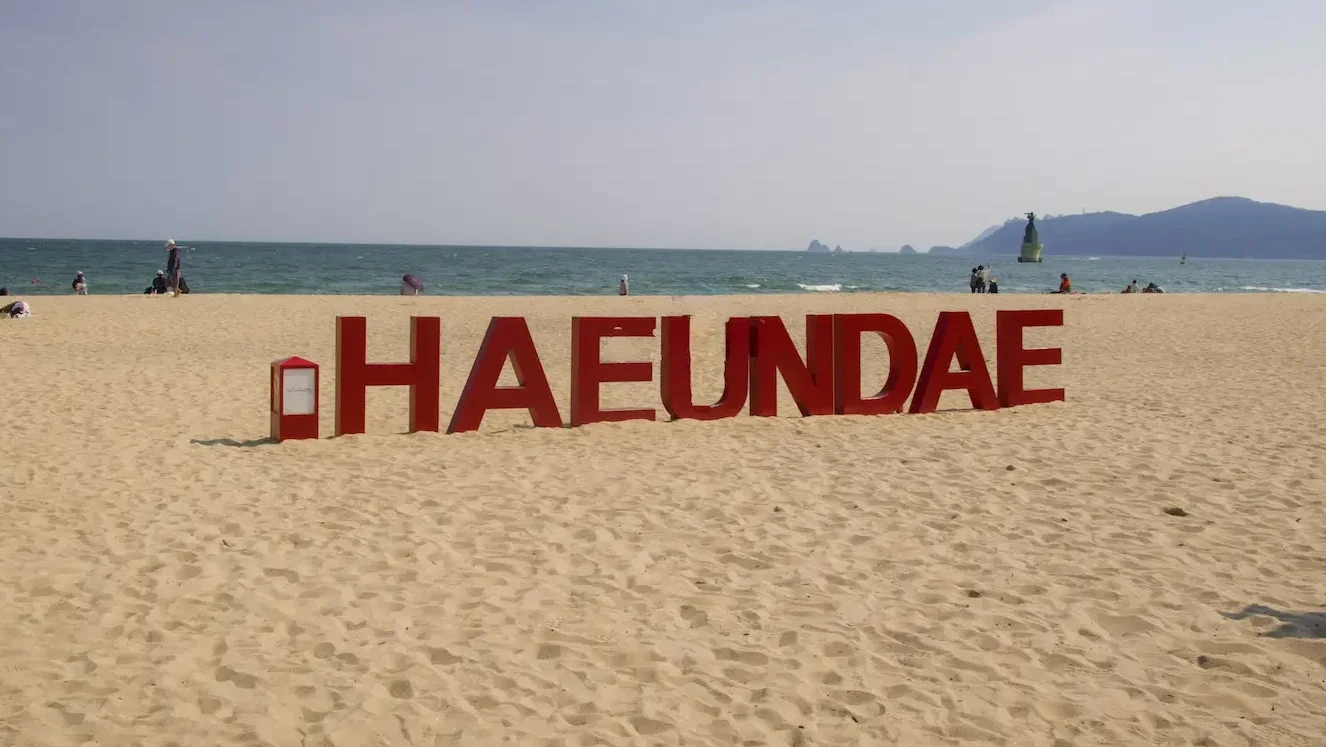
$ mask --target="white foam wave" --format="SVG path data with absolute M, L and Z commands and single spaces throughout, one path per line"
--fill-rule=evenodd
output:
M 757 283 L 752 283 L 754 284 L 747 284 L 743 287 L 745 287 L 749 289 L 757 289 L 761 287 L 761 285 Z
M 1240 289 L 1246 291 L 1267 292 L 1290 293 L 1298 293 L 1319 294 L 1326 293 L 1326 290 L 1301 288 L 1282 288 L 1258 286 L 1241 286 Z
M 804 290 L 815 292 L 838 292 L 842 290 L 841 284 L 823 284 L 819 285 L 811 284 L 805 284 L 797 283 L 798 286 Z

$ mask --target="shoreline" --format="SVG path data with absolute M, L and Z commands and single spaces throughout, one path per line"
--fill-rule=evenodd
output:
M 1310 289 L 1276 289 L 1213 291 L 1168 291 L 1157 294 L 1124 294 L 1117 291 L 1075 292 L 1067 295 L 1048 292 L 1003 292 L 996 294 L 974 294 L 964 291 L 785 291 L 741 293 L 689 294 L 680 295 L 635 293 L 625 297 L 610 293 L 575 295 L 571 294 L 543 295 L 500 294 L 478 295 L 421 293 L 417 296 L 401 296 L 397 293 L 365 294 L 194 292 L 183 297 L 234 298 L 340 299 L 355 300 L 398 298 L 404 301 L 488 299 L 530 300 L 539 301 L 600 299 L 611 302 L 628 302 L 639 299 L 672 299 L 689 300 L 752 298 L 777 300 L 799 298 L 849 298 L 892 297 L 903 298 L 922 297 L 959 298 L 963 297 L 984 298 L 993 295 L 1021 299 L 1045 297 L 1072 299 L 1085 297 L 1134 296 L 1158 297 L 1169 296 L 1222 298 L 1326 295 L 1326 290 Z M 9 296 L 17 298 L 25 296 L 48 299 L 75 298 L 83 300 L 98 298 L 124 299 L 169 297 L 169 295 L 90 293 L 86 297 L 67 292 L 32 294 L 14 293 L 11 287 Z

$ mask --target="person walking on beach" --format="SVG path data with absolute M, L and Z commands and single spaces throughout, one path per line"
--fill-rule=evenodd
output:
M 621 277 L 619 284 L 619 296 L 625 296 L 629 295 L 629 284 L 627 275 L 623 274 Z
M 974 266 L 971 270 L 969 281 L 970 293 L 977 293 L 977 291 L 979 276 L 978 269 Z
M 977 293 L 985 293 L 987 289 L 989 277 L 989 269 L 982 265 L 978 266 L 977 287 Z
M 88 293 L 87 284 L 84 274 L 81 270 L 76 272 L 76 276 L 72 283 L 72 288 L 75 293 L 79 295 L 87 295 Z
M 181 272 L 181 263 L 180 250 L 175 241 L 172 239 L 167 241 L 165 246 L 168 253 L 167 267 L 166 271 L 167 275 L 167 285 L 169 289 L 175 297 L 179 297 L 180 293 L 179 284 Z

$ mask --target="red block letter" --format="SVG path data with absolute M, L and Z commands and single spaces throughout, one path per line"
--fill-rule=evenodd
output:
M 596 422 L 614 422 L 630 420 L 655 420 L 655 409 L 632 409 L 602 410 L 600 406 L 599 390 L 601 383 L 620 382 L 651 382 L 653 375 L 652 362 L 603 363 L 601 359 L 601 339 L 605 337 L 650 337 L 654 336 L 657 319 L 650 317 L 572 317 L 572 353 L 571 426 L 578 426 Z
M 562 427 L 562 421 L 535 346 L 524 319 L 520 317 L 494 317 L 490 322 L 447 431 L 451 433 L 478 430 L 486 411 L 493 409 L 527 409 L 536 427 Z M 517 387 L 501 387 L 497 386 L 505 363 L 510 359 L 518 382 Z
M 336 407 L 335 422 L 337 435 L 365 433 L 367 387 L 373 386 L 408 386 L 410 390 L 409 415 L 409 432 L 437 431 L 439 427 L 440 349 L 440 320 L 436 317 L 411 317 L 411 363 L 372 364 L 366 363 L 366 319 L 362 317 L 337 317 Z
M 803 416 L 832 414 L 834 406 L 833 347 L 833 317 L 829 315 L 808 315 L 806 319 L 806 337 L 807 357 L 803 362 L 781 319 L 775 316 L 752 317 L 754 341 L 753 362 L 750 372 L 750 415 L 768 417 L 777 416 L 777 378 L 780 373 Z
M 1063 326 L 1063 309 L 1042 309 L 1017 311 L 996 311 L 997 350 L 997 376 L 999 401 L 1002 407 L 1012 407 L 1021 405 L 1061 401 L 1065 398 L 1064 389 L 1023 390 L 1023 367 L 1038 365 L 1059 365 L 1062 361 L 1062 350 L 1057 348 L 1023 349 L 1023 328 L 1028 327 Z
M 998 400 L 986 368 L 982 351 L 969 314 L 965 312 L 941 312 L 919 375 L 919 381 L 910 408 L 910 413 L 933 413 L 944 390 L 966 389 L 974 408 L 988 410 L 999 409 Z M 948 370 L 955 355 L 961 371 Z
M 736 416 L 746 403 L 749 384 L 748 374 L 750 361 L 751 322 L 747 317 L 730 318 L 725 325 L 724 391 L 715 405 L 694 405 L 692 391 L 690 349 L 690 316 L 671 316 L 663 318 L 662 327 L 660 384 L 662 402 L 665 410 L 675 419 L 714 420 Z
M 907 327 L 897 318 L 884 314 L 853 314 L 849 315 L 834 315 L 835 381 L 835 413 L 846 415 L 869 415 L 897 413 L 901 410 L 916 381 L 918 361 L 915 342 Z M 861 377 L 861 336 L 868 331 L 880 335 L 887 346 L 889 357 L 889 376 L 882 389 L 872 397 L 864 398 L 860 395 Z

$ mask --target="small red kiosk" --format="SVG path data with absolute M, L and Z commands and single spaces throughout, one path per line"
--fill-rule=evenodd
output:
M 291 439 L 317 439 L 319 435 L 319 365 L 298 356 L 276 361 L 271 364 L 271 438 L 278 442 Z

